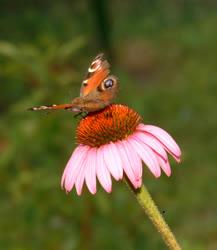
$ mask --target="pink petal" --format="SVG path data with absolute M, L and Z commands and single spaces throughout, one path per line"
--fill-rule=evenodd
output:
M 168 152 L 172 154 L 172 155 L 178 162 L 180 161 L 181 151 L 178 145 L 172 137 L 164 130 L 156 126 L 150 125 L 139 124 L 137 128 L 137 129 L 151 134 L 157 138 L 164 146 Z
M 120 154 L 122 160 L 123 168 L 127 176 L 131 182 L 134 187 L 137 188 L 141 186 L 141 184 L 140 180 L 135 177 L 133 170 L 131 167 L 131 164 L 129 162 L 126 150 L 125 151 L 125 147 L 122 140 L 121 142 L 117 142 L 116 145 Z
M 86 184 L 89 190 L 92 194 L 95 194 L 96 192 L 96 160 L 97 156 L 96 154 L 96 150 L 95 148 L 91 148 L 88 153 L 88 156 L 86 164 L 85 172 L 85 176 Z
M 165 151 L 163 146 L 156 138 L 151 135 L 147 133 L 138 132 L 133 135 L 136 137 L 137 137 L 137 139 L 144 143 L 157 153 L 157 154 L 165 160 L 163 161 L 167 161 L 168 159 L 166 151 Z
M 101 151 L 103 155 L 104 159 L 105 162 L 108 169 L 112 175 L 115 179 L 115 180 L 119 180 L 123 178 L 123 174 L 122 163 L 117 151 L 116 146 L 112 143 L 110 143 L 110 144 L 102 146 L 101 147 Z
M 108 170 L 104 161 L 103 154 L 101 151 L 101 148 L 98 148 L 97 151 L 97 156 L 96 171 L 98 179 L 103 188 L 109 193 L 112 191 L 112 183 L 110 174 Z
M 65 180 L 66 177 L 68 172 L 72 172 L 72 170 L 74 166 L 74 162 L 78 155 L 80 155 L 80 151 L 81 152 L 83 148 L 80 144 L 79 146 L 75 148 L 75 149 L 71 155 L 71 156 L 67 163 L 63 173 L 62 175 L 61 182 L 61 187 L 64 188 L 64 184 Z
M 75 181 L 75 185 L 77 193 L 80 196 L 81 195 L 84 183 L 85 173 L 87 160 L 88 158 L 88 154 L 87 152 L 87 156 L 84 161 L 82 165 L 79 173 Z
M 119 179 L 122 179 L 123 177 L 123 170 L 122 163 L 117 147 L 115 144 L 116 143 L 110 142 L 110 147 L 112 159 L 113 159 L 119 175 Z
M 169 162 L 170 161 L 166 161 L 166 163 L 163 159 L 162 161 L 162 158 L 158 157 L 158 159 L 160 166 L 168 177 L 171 175 L 171 168 Z
M 84 160 L 89 149 L 89 147 L 87 146 L 79 145 L 74 151 L 69 160 L 65 168 L 62 176 L 61 183 L 62 189 L 65 185 L 65 189 L 69 192 L 73 187 L 76 179 L 81 168 L 82 163 Z
M 138 138 L 133 135 L 129 138 L 131 138 L 131 144 L 134 148 L 134 149 L 141 158 L 143 161 L 147 166 L 152 173 L 153 173 L 155 177 L 159 177 L 161 174 L 160 166 L 159 165 L 158 161 L 156 157 L 156 155 L 153 150 L 149 148 L 146 144 L 142 143 Z
M 131 169 L 132 167 L 135 176 L 137 180 L 141 179 L 142 175 L 142 170 L 143 170 L 142 166 L 142 162 L 140 158 L 134 149 L 134 148 L 130 143 L 130 139 L 126 139 L 123 143 L 125 147 L 125 151 L 126 150 L 129 162 L 131 165 Z

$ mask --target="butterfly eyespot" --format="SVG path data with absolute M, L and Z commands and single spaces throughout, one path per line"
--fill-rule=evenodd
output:
M 114 84 L 114 80 L 110 78 L 108 79 L 107 79 L 104 81 L 103 88 L 106 89 L 112 88 Z
M 100 65 L 100 61 L 98 60 L 97 60 L 93 62 L 88 70 L 89 72 L 93 72 L 99 69 Z

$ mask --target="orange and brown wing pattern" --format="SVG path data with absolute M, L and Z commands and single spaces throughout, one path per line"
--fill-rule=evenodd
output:
M 107 77 L 110 72 L 109 68 L 110 66 L 106 59 L 105 59 L 103 54 L 99 54 L 93 61 L 89 67 L 87 75 L 85 79 L 82 83 L 82 86 L 80 92 L 80 96 L 84 97 L 85 96 L 89 94 L 92 90 L 96 89 L 103 80 Z

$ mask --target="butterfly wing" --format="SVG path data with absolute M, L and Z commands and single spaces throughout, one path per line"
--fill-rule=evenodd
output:
M 87 96 L 90 92 L 97 88 L 104 79 L 108 76 L 110 72 L 109 68 L 110 66 L 106 59 L 105 59 L 103 54 L 99 54 L 92 62 L 89 68 L 88 67 L 88 71 L 84 81 L 83 80 L 80 92 L 80 96 L 83 97 Z
M 75 104 L 71 103 L 68 103 L 70 104 L 61 104 L 55 105 L 57 104 L 47 105 L 40 106 L 29 108 L 28 110 L 33 111 L 48 110 L 46 111 L 57 110 L 70 110 L 74 112 L 80 112 L 79 106 L 78 108 Z
M 110 66 L 106 59 L 105 59 L 103 54 L 99 54 L 92 62 L 89 68 L 85 79 L 82 83 L 80 93 L 80 97 L 73 99 L 71 103 L 67 104 L 63 104 L 57 105 L 56 104 L 45 106 L 45 105 L 37 107 L 30 108 L 30 110 L 36 111 L 41 110 L 69 110 L 73 112 L 93 112 L 101 109 L 110 104 L 112 99 L 115 97 L 118 89 L 117 79 L 113 76 L 108 76 L 110 72 Z

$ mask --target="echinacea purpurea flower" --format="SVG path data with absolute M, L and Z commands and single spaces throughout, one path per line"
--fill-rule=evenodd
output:
M 65 168 L 62 178 L 61 185 L 69 193 L 75 185 L 78 196 L 80 195 L 85 182 L 91 194 L 95 194 L 97 190 L 97 178 L 103 188 L 108 192 L 112 191 L 112 177 L 117 181 L 122 180 L 125 174 L 135 189 L 140 188 L 142 184 L 142 171 L 143 173 L 142 161 L 156 178 L 161 175 L 161 169 L 167 176 L 171 176 L 171 169 L 167 154 L 168 152 L 178 163 L 180 160 L 181 152 L 179 147 L 172 137 L 164 130 L 155 126 L 143 124 L 140 116 L 138 113 L 126 106 L 117 104 L 112 104 L 102 110 L 93 113 L 89 113 L 85 118 L 81 119 L 76 132 L 76 141 L 78 145 L 72 154 Z

